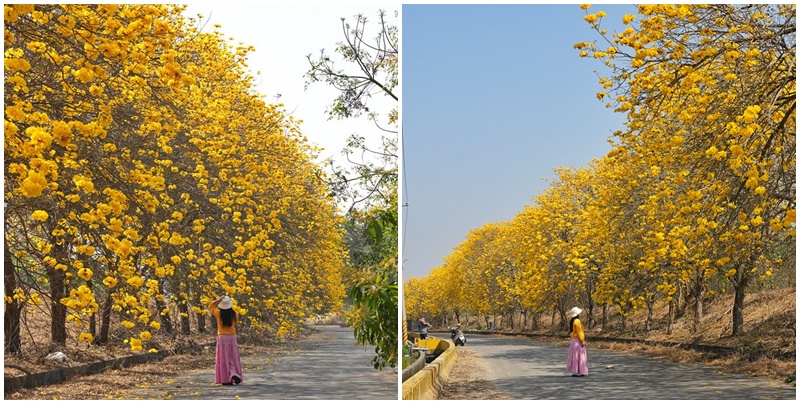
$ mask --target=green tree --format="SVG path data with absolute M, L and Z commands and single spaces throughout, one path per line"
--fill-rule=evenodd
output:
M 327 110 L 330 119 L 344 119 L 366 115 L 382 133 L 380 150 L 373 150 L 368 145 L 364 134 L 351 134 L 344 153 L 351 164 L 349 168 L 336 167 L 330 162 L 334 180 L 331 185 L 341 201 L 348 203 L 346 244 L 349 251 L 349 267 L 348 294 L 354 306 L 347 316 L 358 342 L 375 346 L 376 356 L 372 359 L 376 369 L 397 365 L 398 260 L 397 135 L 397 107 L 392 108 L 383 119 L 368 103 L 375 94 L 388 97 L 395 102 L 400 101 L 394 91 L 398 84 L 398 42 L 397 27 L 388 23 L 386 13 L 380 10 L 378 33 L 373 42 L 366 36 L 367 16 L 355 15 L 355 25 L 351 26 L 346 19 L 342 19 L 344 41 L 338 43 L 332 55 L 322 49 L 316 60 L 309 55 L 310 70 L 306 74 L 307 86 L 320 81 L 339 90 L 339 94 Z M 345 66 L 344 70 L 339 67 L 336 54 Z

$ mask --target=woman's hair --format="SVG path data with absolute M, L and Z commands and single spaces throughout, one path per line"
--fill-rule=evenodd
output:
M 572 332 L 573 331 L 573 327 L 574 321 L 579 317 L 577 316 L 570 318 L 570 330 L 568 331 Z
M 230 327 L 233 326 L 233 322 L 236 317 L 236 314 L 232 308 L 228 309 L 220 309 L 220 314 L 222 325 L 226 327 Z

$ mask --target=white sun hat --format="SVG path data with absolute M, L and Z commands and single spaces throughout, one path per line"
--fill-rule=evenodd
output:
M 225 296 L 220 302 L 217 306 L 221 309 L 231 309 L 233 305 L 232 301 L 229 296 Z
M 570 312 L 570 318 L 572 318 L 578 316 L 582 311 L 581 309 L 577 307 L 573 307 Z

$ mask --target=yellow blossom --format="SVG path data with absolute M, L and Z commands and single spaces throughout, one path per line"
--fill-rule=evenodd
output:
M 31 69 L 31 65 L 26 59 L 20 58 L 5 58 L 5 69 L 12 72 L 23 71 L 27 72 Z
M 623 23 L 624 24 L 626 25 L 632 22 L 636 17 L 633 15 L 629 14 L 625 14 L 622 19 Z
M 130 341 L 131 350 L 134 351 L 139 351 L 143 350 L 142 341 L 139 339 L 135 338 L 131 338 Z
M 138 276 L 133 276 L 126 281 L 129 285 L 135 288 L 139 288 L 143 286 L 144 284 L 144 280 L 142 277 Z
M 40 196 L 42 192 L 47 186 L 48 182 L 42 174 L 37 171 L 29 170 L 28 176 L 21 184 L 21 188 L 23 195 L 30 198 L 34 198 Z
M 117 282 L 117 279 L 114 277 L 109 276 L 105 278 L 104 277 L 103 284 L 112 289 L 116 286 Z
M 47 220 L 49 216 L 48 213 L 42 210 L 37 210 L 32 213 L 31 218 L 34 220 L 43 222 Z
M 81 268 L 77 273 L 79 277 L 80 277 L 86 281 L 90 280 L 93 274 L 92 270 L 88 268 Z

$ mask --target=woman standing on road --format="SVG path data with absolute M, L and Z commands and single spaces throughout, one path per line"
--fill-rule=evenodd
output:
M 569 349 L 566 371 L 576 377 L 588 376 L 588 366 L 587 355 L 585 345 L 585 337 L 583 327 L 578 317 L 582 311 L 579 307 L 573 307 L 570 312 L 570 321 L 571 339 Z
M 222 296 L 211 302 L 208 307 L 213 316 L 217 319 L 218 336 L 216 348 L 215 383 L 226 385 L 238 384 L 242 382 L 242 370 L 239 349 L 236 334 L 235 327 L 238 322 L 238 315 L 233 309 L 233 303 L 229 296 Z

